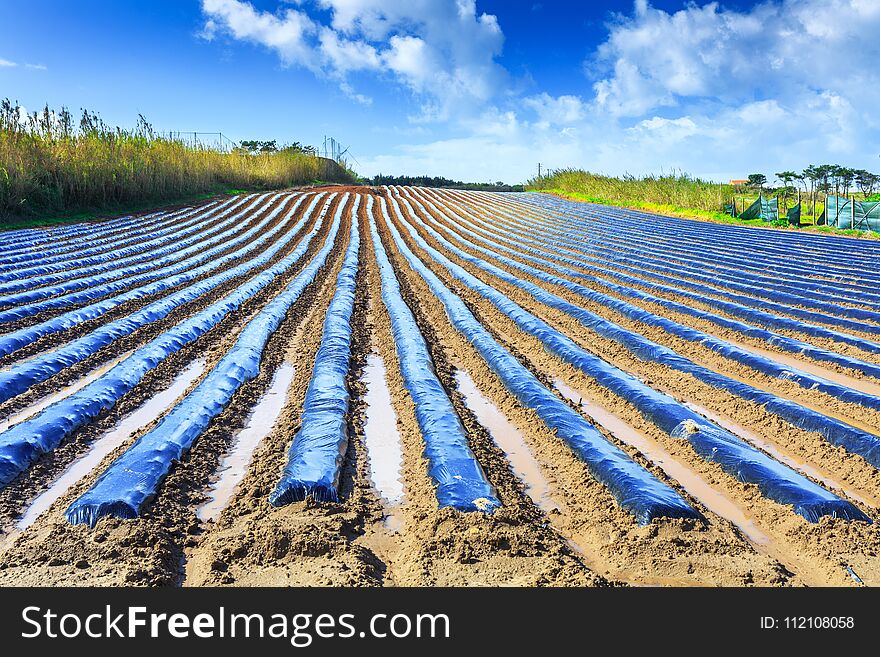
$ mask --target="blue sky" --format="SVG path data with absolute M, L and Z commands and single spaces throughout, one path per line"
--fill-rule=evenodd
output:
M 108 123 L 131 126 L 141 112 L 160 130 L 221 131 L 233 139 L 271 139 L 318 144 L 329 134 L 350 147 L 359 173 L 426 173 L 470 180 L 523 181 L 532 175 L 539 160 L 547 167 L 580 167 L 611 174 L 681 170 L 718 180 L 830 161 L 880 171 L 880 0 L 778 0 L 711 3 L 675 0 L 574 2 L 498 0 L 156 0 L 149 2 L 31 0 L 5 3 L 0 28 L 0 93 L 33 110 L 45 105 L 98 110 Z

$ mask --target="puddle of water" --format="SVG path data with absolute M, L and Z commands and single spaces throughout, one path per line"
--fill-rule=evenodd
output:
M 722 427 L 756 447 L 764 451 L 773 458 L 798 471 L 818 481 L 824 485 L 868 506 L 876 508 L 880 507 L 880 501 L 857 493 L 811 465 L 785 452 L 756 433 L 716 413 L 701 405 L 687 401 L 681 402 L 690 409 Z
M 136 410 L 128 414 L 114 426 L 93 442 L 91 449 L 84 455 L 69 465 L 67 469 L 41 494 L 30 504 L 23 515 L 16 521 L 15 528 L 20 531 L 28 527 L 58 499 L 83 477 L 97 467 L 105 457 L 125 442 L 138 430 L 164 413 L 185 390 L 193 382 L 201 375 L 205 367 L 205 361 L 197 358 L 176 376 L 169 387 L 150 398 Z
M 250 414 L 246 426 L 238 433 L 218 466 L 216 478 L 207 492 L 209 499 L 197 508 L 196 512 L 201 521 L 215 520 L 227 505 L 239 483 L 243 479 L 253 453 L 261 442 L 271 431 L 280 415 L 286 400 L 288 390 L 293 380 L 295 372 L 294 366 L 284 361 L 278 368 L 269 387 L 256 404 Z
M 786 366 L 803 371 L 855 390 L 880 397 L 880 384 L 876 383 L 869 379 L 861 379 L 846 375 L 824 367 L 807 359 L 801 360 L 793 356 L 759 348 L 752 345 L 726 339 L 726 341 L 746 351 L 769 359 Z
M 386 379 L 386 370 L 382 359 L 377 353 L 371 353 L 367 359 L 363 380 L 367 388 L 365 399 L 366 405 L 365 438 L 371 481 L 388 507 L 395 507 L 404 500 L 404 485 L 400 474 L 403 460 L 400 434 L 397 429 L 397 421 Z M 385 526 L 392 532 L 400 529 L 400 521 L 386 508 Z
M 12 426 L 34 416 L 52 404 L 68 397 L 104 375 L 111 369 L 131 355 L 132 351 L 128 351 L 122 355 L 96 368 L 70 385 L 65 387 L 54 393 L 43 397 L 30 406 L 14 413 L 0 421 L 0 434 Z
M 733 523 L 755 544 L 766 545 L 770 543 L 770 538 L 758 529 L 752 520 L 731 500 L 710 485 L 696 472 L 673 456 L 647 435 L 632 427 L 624 420 L 589 400 L 584 398 L 575 390 L 558 378 L 553 383 L 561 394 L 576 404 L 599 425 L 603 427 L 619 440 L 637 449 L 683 487 L 687 492 L 706 506 L 709 510 Z
M 455 376 L 457 387 L 464 397 L 467 406 L 476 416 L 478 420 L 489 432 L 496 445 L 503 450 L 515 473 L 526 484 L 526 492 L 535 504 L 544 511 L 559 510 L 560 506 L 552 497 L 550 485 L 542 473 L 538 462 L 533 455 L 522 434 L 492 402 L 483 395 L 472 378 L 466 370 L 456 369 Z

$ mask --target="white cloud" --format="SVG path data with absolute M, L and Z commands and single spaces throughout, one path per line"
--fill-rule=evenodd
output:
M 642 121 L 627 130 L 628 134 L 640 140 L 647 139 L 659 139 L 676 142 L 701 133 L 701 129 L 691 117 L 682 117 L 675 119 L 668 119 L 660 117 L 655 117 Z
M 471 109 L 488 101 L 503 87 L 505 72 L 494 60 L 501 52 L 503 35 L 495 17 L 477 12 L 474 0 L 411 0 L 407 2 L 389 2 L 382 0 L 315 0 L 274 12 L 259 10 L 246 0 L 201 0 L 205 22 L 201 35 L 210 41 L 222 35 L 264 46 L 275 52 L 284 65 L 303 67 L 337 81 L 347 95 L 362 102 L 367 98 L 357 93 L 348 80 L 349 73 L 367 71 L 389 76 L 421 98 L 421 111 L 415 120 L 443 120 L 466 107 Z M 321 13 L 307 11 L 311 4 L 329 13 L 329 25 Z
M 406 127 L 392 131 L 401 140 L 428 142 L 393 145 L 382 155 L 358 154 L 363 173 L 424 173 L 473 180 L 523 181 L 533 175 L 538 161 L 546 168 L 580 167 L 611 174 L 680 170 L 721 180 L 763 170 L 766 174 L 830 160 L 876 171 L 880 128 L 880 38 L 880 0 L 766 0 L 748 10 L 736 11 L 717 3 L 689 4 L 672 13 L 653 8 L 648 0 L 636 0 L 629 15 L 616 15 L 608 25 L 608 37 L 585 66 L 591 83 L 573 80 L 571 88 L 556 96 L 534 87 L 527 92 L 515 91 L 497 60 L 505 40 L 496 18 L 479 12 L 474 0 L 296 0 L 273 13 L 259 10 L 244 0 L 203 0 L 206 38 L 225 36 L 262 45 L 276 54 L 284 65 L 304 67 L 335 82 L 350 99 L 366 104 L 372 101 L 353 87 L 367 73 L 409 90 L 418 109 Z
M 320 50 L 328 62 L 334 73 L 343 76 L 349 72 L 361 70 L 375 70 L 381 68 L 381 60 L 378 53 L 374 47 L 364 42 L 345 39 L 332 29 L 325 27 L 321 27 L 319 36 Z
M 593 108 L 607 117 L 602 140 L 610 146 L 598 146 L 583 159 L 616 174 L 631 166 L 641 172 L 679 166 L 697 174 L 739 177 L 753 170 L 802 167 L 809 163 L 832 159 L 854 166 L 877 170 L 877 143 L 880 139 L 880 119 L 876 110 L 880 103 L 880 41 L 873 36 L 880 33 L 880 3 L 875 0 L 768 0 L 746 11 L 733 11 L 716 2 L 689 5 L 673 14 L 654 8 L 646 0 L 638 0 L 631 16 L 616 16 L 610 24 L 608 37 L 585 67 L 594 80 Z
M 347 82 L 343 80 L 340 84 L 340 88 L 348 97 L 362 105 L 367 106 L 371 105 L 373 101 L 371 97 L 356 92 L 352 86 Z
M 395 35 L 390 38 L 389 47 L 383 54 L 382 58 L 385 65 L 412 89 L 418 93 L 422 93 L 426 91 L 438 62 L 433 61 L 433 54 L 428 47 L 425 41 L 421 37 Z
M 545 92 L 538 95 L 525 98 L 523 104 L 534 111 L 542 122 L 549 124 L 558 124 L 562 125 L 575 123 L 586 118 L 587 106 L 578 96 L 564 95 L 553 97 Z
M 0 58 L 0 68 L 9 68 L 18 67 L 20 63 L 2 58 Z M 44 71 L 48 70 L 46 65 L 40 64 L 24 63 L 23 67 L 30 70 L 35 70 Z
M 305 13 L 292 9 L 288 9 L 276 15 L 269 12 L 258 11 L 251 3 L 234 0 L 202 0 L 202 8 L 207 18 L 202 35 L 209 40 L 214 39 L 218 33 L 225 32 L 237 39 L 262 45 L 275 51 L 286 65 L 298 64 L 314 70 L 317 66 L 314 50 L 306 41 L 307 36 L 316 32 L 316 26 Z
M 514 111 L 501 111 L 493 106 L 474 118 L 463 119 L 462 123 L 472 135 L 483 137 L 489 136 L 497 138 L 515 139 L 524 125 L 519 119 Z
M 758 101 L 741 106 L 737 109 L 735 114 L 744 125 L 750 127 L 764 125 L 777 122 L 782 119 L 786 118 L 788 113 L 780 104 L 776 99 L 769 100 Z
M 829 91 L 842 95 L 869 84 L 879 88 L 876 62 L 880 60 L 880 3 L 863 0 L 785 0 L 765 2 L 744 13 L 726 9 L 714 1 L 704 6 L 691 5 L 672 14 L 653 8 L 644 1 L 636 2 L 636 13 L 630 18 L 618 17 L 610 26 L 610 35 L 587 70 L 604 67 L 608 72 L 593 85 L 598 107 L 618 116 L 640 116 L 657 109 L 679 105 L 695 99 L 704 99 L 724 105 L 774 98 L 794 104 Z

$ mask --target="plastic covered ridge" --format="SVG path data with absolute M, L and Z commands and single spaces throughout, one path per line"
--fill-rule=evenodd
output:
M 338 206 L 325 243 L 308 264 L 281 292 L 242 329 L 235 343 L 192 392 L 177 404 L 158 425 L 140 438 L 121 456 L 112 463 L 87 492 L 70 505 L 64 516 L 73 524 L 83 523 L 93 527 L 102 516 L 111 515 L 128 519 L 137 517 L 145 503 L 154 495 L 175 462 L 180 460 L 209 425 L 227 406 L 244 383 L 258 377 L 263 352 L 268 341 L 284 319 L 290 308 L 313 281 L 332 249 L 339 226 L 342 209 L 346 202 L 347 194 Z
M 48 351 L 20 363 L 0 373 L 0 402 L 6 401 L 66 368 L 90 356 L 114 341 L 142 327 L 166 317 L 177 308 L 198 298 L 222 284 L 250 272 L 267 263 L 292 240 L 318 202 L 319 196 L 314 200 L 307 213 L 293 229 L 287 232 L 268 249 L 259 256 L 195 283 L 179 291 L 150 303 L 133 313 L 108 323 L 52 351 Z M 95 308 L 87 307 L 52 319 L 45 323 L 19 330 L 0 338 L 0 354 L 6 353 L 5 349 L 17 349 L 40 336 L 75 325 L 81 317 L 83 322 Z
M 435 371 L 432 358 L 412 312 L 403 300 L 398 280 L 380 239 L 370 208 L 373 200 L 370 196 L 368 203 L 371 235 L 381 278 L 381 297 L 390 319 L 393 338 L 404 384 L 414 402 L 416 418 L 425 444 L 423 455 L 428 460 L 428 473 L 434 483 L 437 500 L 441 507 L 450 507 L 463 511 L 478 511 L 489 512 L 501 505 L 500 501 L 468 444 L 467 433 Z M 380 197 L 381 210 L 385 220 L 389 221 L 385 199 Z
M 569 260 L 554 254 L 567 252 L 557 247 L 561 239 L 542 243 L 542 249 L 555 253 L 540 253 L 544 257 L 563 262 L 570 262 L 581 268 L 621 281 L 625 285 L 619 285 L 599 276 L 589 277 L 591 281 L 618 293 L 638 299 L 644 298 L 681 312 L 706 319 L 721 326 L 764 338 L 769 335 L 768 341 L 789 351 L 807 354 L 817 359 L 836 363 L 874 375 L 876 366 L 829 351 L 813 347 L 804 342 L 780 336 L 744 323 L 651 295 L 627 286 L 640 286 L 654 291 L 678 295 L 719 309 L 729 314 L 754 322 L 758 325 L 801 332 L 852 345 L 871 353 L 880 353 L 880 343 L 826 328 L 714 298 L 707 295 L 689 292 L 680 288 L 659 284 L 624 274 L 618 271 L 584 264 L 583 259 Z M 518 248 L 537 253 L 524 245 L 525 237 L 517 242 L 498 235 L 493 238 L 514 245 Z M 538 229 L 540 235 L 551 234 L 555 231 L 542 224 Z M 521 225 L 529 225 L 528 221 L 518 215 L 515 220 Z M 522 234 L 514 228 L 508 231 L 505 225 L 505 233 Z M 476 221 L 485 224 L 462 208 L 464 213 Z M 747 264 L 743 255 L 740 260 L 740 268 Z M 480 229 L 481 234 L 490 234 L 484 230 Z M 835 282 L 839 286 L 845 283 Z
M 826 284 L 837 286 L 842 293 L 852 291 L 876 296 L 880 275 L 873 266 L 880 252 L 873 240 L 855 241 L 850 238 L 813 234 L 807 237 L 794 232 L 774 231 L 768 235 L 756 234 L 753 228 L 713 224 L 699 221 L 643 214 L 637 211 L 601 206 L 577 207 L 583 205 L 534 194 L 519 196 L 519 206 L 528 206 L 553 219 L 554 224 L 570 227 L 576 232 L 587 229 L 591 237 L 615 243 L 632 244 L 650 249 L 653 242 L 675 245 L 691 254 L 684 262 L 704 260 L 708 267 L 720 261 L 764 275 L 766 282 L 786 283 L 790 280 L 816 284 L 816 278 L 810 278 L 810 272 L 819 273 Z M 509 197 L 496 196 L 492 199 L 499 203 L 510 204 Z M 858 277 L 854 277 L 853 270 L 858 268 Z
M 851 272 L 846 265 L 877 256 L 878 244 L 868 241 L 856 242 L 849 238 L 839 236 L 776 231 L 764 234 L 755 234 L 753 227 L 715 224 L 697 220 L 659 215 L 642 211 L 599 205 L 586 205 L 542 194 L 512 193 L 503 197 L 520 201 L 530 205 L 551 209 L 556 217 L 561 212 L 601 227 L 595 222 L 616 218 L 612 231 L 619 232 L 620 223 L 626 224 L 626 229 L 648 228 L 651 232 L 661 232 L 698 243 L 709 242 L 721 248 L 731 248 L 743 253 L 753 254 L 774 263 L 789 261 L 795 252 L 800 262 L 831 263 L 829 270 L 840 274 L 844 280 Z M 874 280 L 879 275 L 862 272 Z M 497 193 L 492 198 L 501 198 Z
M 575 249 L 581 267 L 601 272 L 611 277 L 624 279 L 620 272 L 604 269 L 609 264 L 624 272 L 697 291 L 700 297 L 707 297 L 706 304 L 715 301 L 710 296 L 720 296 L 745 306 L 786 314 L 809 321 L 838 326 L 851 330 L 880 334 L 880 327 L 860 320 L 880 322 L 880 313 L 872 310 L 844 306 L 839 303 L 839 295 L 824 293 L 790 294 L 781 290 L 773 283 L 745 284 L 730 277 L 708 276 L 699 269 L 683 265 L 675 269 L 668 266 L 668 259 L 660 258 L 659 264 L 646 257 L 644 252 L 650 248 L 641 246 L 622 255 L 601 245 L 583 245 L 579 240 L 553 228 L 542 226 L 539 234 L 559 234 L 560 238 L 553 240 L 552 251 L 574 256 L 570 249 Z M 525 240 L 535 243 L 524 231 L 509 227 L 509 234 L 522 235 Z M 649 286 L 651 282 L 646 282 L 640 277 L 639 284 Z M 602 258 L 597 258 L 595 254 L 602 254 Z M 870 305 L 862 301 L 851 301 Z M 637 279 L 628 277 L 631 282 Z
M 69 262 L 51 263 L 44 265 L 36 264 L 31 255 L 18 269 L 5 272 L 0 277 L 0 291 L 3 295 L 40 286 L 129 266 L 153 257 L 151 254 L 171 253 L 175 244 L 188 245 L 203 239 L 205 235 L 217 230 L 216 227 L 206 232 L 205 227 L 221 220 L 229 211 L 224 211 L 216 215 L 213 209 L 204 213 L 200 212 L 186 221 L 176 222 L 164 229 L 145 235 L 150 239 L 128 246 L 113 249 L 111 245 L 95 248 L 104 251 L 98 255 L 83 259 L 84 263 L 78 263 L 75 258 Z M 137 243 L 137 237 L 130 240 Z M 86 249 L 83 253 L 94 250 Z
M 352 330 L 350 321 L 354 306 L 360 244 L 357 213 L 361 196 L 357 195 L 353 206 L 349 241 L 341 269 L 337 276 L 335 292 L 327 311 L 323 325 L 322 341 L 315 358 L 312 375 L 305 397 L 300 426 L 294 437 L 288 452 L 288 460 L 276 487 L 269 497 L 270 504 L 277 507 L 308 498 L 321 502 L 338 501 L 340 470 L 348 443 L 347 418 L 350 396 L 346 381 L 350 363 Z
M 149 258 L 154 247 L 161 247 L 171 242 L 176 243 L 196 232 L 203 232 L 206 226 L 216 222 L 224 216 L 216 212 L 231 203 L 233 199 L 222 205 L 196 209 L 176 216 L 169 226 L 152 230 L 147 235 L 122 239 L 103 245 L 77 249 L 74 253 L 60 253 L 61 249 L 52 249 L 52 255 L 45 255 L 37 258 L 31 257 L 16 266 L 3 267 L 3 271 L 0 275 L 1 282 L 28 278 L 32 280 L 37 276 L 68 270 L 79 271 L 87 265 L 102 265 L 111 261 L 114 266 Z
M 819 433 L 831 443 L 861 456 L 874 465 L 880 468 L 880 438 L 858 428 L 699 365 L 670 349 L 622 327 L 580 307 L 568 304 L 565 311 L 591 330 L 624 346 L 642 360 L 656 362 L 689 374 L 713 387 L 728 391 L 737 396 L 764 406 L 767 411 L 780 417 L 794 426 Z M 522 251 L 535 251 L 526 246 L 520 246 L 521 252 L 484 239 L 493 249 L 483 247 L 458 236 L 459 240 L 475 250 L 543 281 L 563 287 L 581 296 L 638 318 L 644 311 L 622 301 L 519 261 L 532 262 L 575 278 L 592 278 L 569 268 L 556 265 L 544 259 L 522 253 Z M 514 254 L 519 260 L 503 256 L 500 251 Z M 538 295 L 542 289 L 536 286 L 533 294 Z M 527 282 L 521 281 L 517 285 L 522 287 Z M 474 234 L 462 227 L 463 232 Z
M 241 223 L 204 241 L 176 253 L 177 260 L 172 264 L 162 267 L 163 258 L 153 263 L 157 269 L 100 283 L 81 289 L 59 294 L 50 298 L 0 310 L 0 324 L 16 321 L 49 310 L 61 309 L 91 301 L 101 300 L 78 311 L 93 313 L 97 307 L 102 312 L 131 299 L 135 299 L 159 292 L 189 281 L 230 262 L 261 245 L 282 228 L 282 223 L 249 241 L 267 226 L 278 213 L 274 211 L 240 234 Z M 54 326 L 54 318 L 32 326 L 31 330 L 51 330 Z M 250 206 L 240 214 L 250 211 L 262 213 L 266 207 Z M 6 342 L 7 335 L 0 339 L 0 352 L 8 348 Z M 292 213 L 307 196 L 301 196 L 288 214 Z M 106 298 L 110 293 L 127 290 L 117 296 Z M 131 287 L 146 281 L 153 281 L 139 287 Z M 218 257 L 224 250 L 229 253 Z M 244 244 L 242 248 L 228 252 Z M 238 219 L 236 214 L 230 221 Z
M 816 390 L 846 402 L 858 404 L 864 407 L 880 410 L 880 397 L 855 390 L 793 367 L 781 365 L 775 361 L 743 349 L 724 340 L 701 331 L 639 308 L 621 300 L 595 292 L 591 299 L 616 310 L 630 318 L 647 325 L 659 327 L 669 334 L 700 345 L 736 362 L 743 364 L 765 375 L 790 381 L 810 390 Z M 603 286 L 623 295 L 667 305 L 675 302 L 661 303 L 665 300 L 603 280 Z M 578 260 L 567 258 L 559 259 L 575 266 L 581 266 Z M 542 244 L 542 241 L 523 238 L 527 243 Z M 848 362 L 855 359 L 838 358 L 837 362 Z
M 307 251 L 309 242 L 320 229 L 321 220 L 291 253 L 203 310 L 181 322 L 137 350 L 98 379 L 68 397 L 51 405 L 35 416 L 16 424 L 0 434 L 0 487 L 4 487 L 42 455 L 52 450 L 75 431 L 93 420 L 103 411 L 112 407 L 141 381 L 145 374 L 155 368 L 169 356 L 201 337 L 234 311 L 299 261 Z M 321 217 L 325 214 L 335 194 L 330 194 L 322 210 Z
M 695 250 L 694 245 L 683 244 L 665 235 L 629 235 L 622 237 L 608 234 L 596 235 L 589 230 L 589 226 L 547 216 L 541 219 L 523 217 L 522 204 L 515 215 L 503 208 L 508 204 L 497 203 L 493 203 L 493 216 L 509 218 L 501 223 L 513 228 L 515 233 L 522 234 L 523 227 L 535 230 L 542 236 L 558 235 L 569 244 L 576 245 L 578 253 L 590 256 L 598 255 L 610 262 L 639 263 L 646 267 L 734 289 L 744 290 L 751 294 L 759 294 L 766 290 L 786 292 L 795 290 L 798 296 L 839 304 L 841 301 L 865 306 L 875 310 L 880 309 L 880 296 L 875 289 L 866 289 L 860 285 L 852 285 L 804 277 L 802 273 L 794 274 L 786 266 L 784 276 L 780 270 L 772 276 L 760 269 L 760 263 L 745 254 L 727 257 L 714 248 L 707 253 Z
M 657 255 L 668 263 L 677 257 L 679 266 L 691 264 L 707 271 L 713 271 L 724 265 L 735 276 L 740 271 L 759 277 L 763 284 L 787 286 L 795 282 L 798 286 L 839 292 L 842 298 L 852 294 L 854 299 L 878 299 L 879 275 L 874 274 L 871 265 L 880 253 L 880 249 L 861 243 L 823 235 L 800 236 L 795 232 L 772 231 L 770 238 L 750 227 L 726 226 L 690 220 L 643 214 L 630 210 L 572 203 L 537 194 L 520 195 L 492 196 L 494 213 L 499 207 L 516 208 L 517 224 L 540 222 L 541 226 L 567 230 L 584 245 L 619 246 Z M 539 220 L 522 218 L 524 213 L 540 216 Z M 853 267 L 859 268 L 859 277 L 853 278 Z M 813 272 L 819 273 L 820 279 L 815 278 Z
M 880 366 L 826 349 L 821 348 L 798 339 L 776 333 L 764 328 L 726 317 L 675 301 L 611 282 L 603 278 L 595 277 L 593 281 L 602 286 L 622 295 L 660 305 L 680 313 L 699 318 L 750 337 L 758 339 L 787 352 L 806 355 L 816 360 L 834 363 L 880 379 Z M 739 310 L 750 313 L 751 318 L 760 321 L 764 317 L 777 319 L 783 328 L 811 330 L 810 325 L 767 314 L 760 311 L 752 311 L 739 307 Z M 708 297 L 702 297 L 669 287 L 650 283 L 646 281 L 638 281 L 639 285 L 660 291 L 684 295 L 707 304 L 713 301 Z M 880 344 L 866 340 L 853 338 L 861 348 L 874 353 L 880 353 Z M 842 334 L 820 327 L 814 327 L 825 337 L 842 339 Z M 522 226 L 529 223 L 516 216 Z M 556 251 L 547 243 L 543 248 Z M 539 227 L 542 232 L 546 230 L 543 225 Z M 557 256 L 547 255 L 556 260 Z M 735 304 L 730 304 L 730 308 L 735 308 Z M 634 284 L 637 279 L 630 279 Z M 496 235 L 494 239 L 502 239 Z M 480 221 L 473 216 L 474 221 Z
M 70 278 L 69 272 L 53 275 L 53 281 L 40 286 L 0 295 L 0 306 L 10 306 L 23 303 L 30 304 L 37 301 L 76 290 L 81 290 L 110 282 L 123 282 L 127 285 L 146 280 L 152 280 L 161 276 L 165 273 L 164 267 L 178 262 L 182 258 L 201 253 L 202 247 L 199 235 L 185 241 L 193 243 L 188 246 L 181 244 L 163 247 L 154 251 L 152 260 L 117 268 L 112 267 L 96 273 L 87 267 L 79 271 L 76 277 Z M 228 220 L 235 230 L 234 220 L 252 210 L 261 201 L 257 201 L 252 207 L 246 208 Z M 130 278 L 140 274 L 142 278 Z
M 183 208 L 170 213 L 161 211 L 135 217 L 130 216 L 96 223 L 87 222 L 52 228 L 27 229 L 34 232 L 30 235 L 21 235 L 0 246 L 0 265 L 44 256 L 48 245 L 57 253 L 66 253 L 119 239 L 121 235 L 129 235 L 134 232 L 141 234 L 189 212 L 195 212 L 209 209 L 217 203 L 210 203 L 196 208 Z M 10 233 L 0 233 L 1 237 Z M 12 233 L 27 232 L 23 230 Z
M 546 425 L 576 453 L 587 465 L 594 477 L 606 487 L 621 506 L 635 517 L 638 523 L 643 525 L 658 517 L 681 518 L 699 518 L 699 514 L 673 489 L 657 480 L 653 475 L 630 459 L 627 454 L 609 442 L 596 428 L 540 383 L 538 379 L 514 357 L 502 347 L 476 319 L 461 299 L 449 290 L 436 275 L 410 251 L 392 222 L 387 223 L 397 248 L 409 264 L 425 281 L 444 306 L 450 322 L 476 348 L 488 365 L 520 403 L 534 411 Z M 401 216 L 395 199 L 390 197 L 397 217 Z
M 869 519 L 848 501 L 844 501 L 725 430 L 713 424 L 662 392 L 657 391 L 578 346 L 572 340 L 522 308 L 502 294 L 454 263 L 428 244 L 407 224 L 410 236 L 432 257 L 463 283 L 488 299 L 523 330 L 541 340 L 548 352 L 578 368 L 606 388 L 635 406 L 644 417 L 672 437 L 685 438 L 704 459 L 717 463 L 727 472 L 742 482 L 756 484 L 764 495 L 782 504 L 791 504 L 797 513 L 814 523 L 823 515 L 863 520 Z M 532 283 L 523 281 L 502 269 L 464 252 L 451 244 L 431 228 L 423 224 L 433 237 L 458 256 L 493 275 L 528 291 L 540 302 L 569 314 L 577 314 L 581 309 Z

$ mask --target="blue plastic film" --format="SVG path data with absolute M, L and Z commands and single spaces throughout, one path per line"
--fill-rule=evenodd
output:
M 435 274 L 410 251 L 392 222 L 386 222 L 398 249 L 413 270 L 421 276 L 444 306 L 450 322 L 477 350 L 492 370 L 521 404 L 535 412 L 538 417 L 583 460 L 594 477 L 607 488 L 623 509 L 630 511 L 640 524 L 645 524 L 658 517 L 698 517 L 698 515 L 679 494 L 632 460 L 627 454 L 606 440 L 599 430 L 557 397 L 511 354 L 504 349 L 476 319 L 461 299 L 450 291 Z M 395 198 L 390 197 L 397 216 L 401 217 Z
M 451 261 L 431 246 L 409 225 L 409 233 L 420 246 L 459 280 L 488 299 L 523 330 L 541 340 L 548 352 L 579 369 L 604 387 L 632 404 L 645 418 L 670 436 L 687 439 L 701 456 L 720 465 L 724 470 L 741 481 L 757 485 L 765 496 L 783 504 L 791 504 L 800 515 L 813 522 L 824 514 L 848 518 L 867 519 L 856 507 L 834 495 L 723 429 L 703 418 L 664 393 L 659 392 L 580 347 L 569 338 L 525 310 L 496 290 Z M 539 301 L 551 307 L 579 317 L 583 314 L 591 319 L 591 328 L 599 318 L 530 282 L 524 281 L 502 269 L 468 254 L 454 246 L 425 224 L 426 212 L 420 216 L 411 210 L 412 216 L 419 217 L 424 228 L 446 248 L 462 258 L 495 276 L 528 291 Z M 616 326 L 603 320 L 609 329 Z
M 581 323 L 605 337 L 621 344 L 642 360 L 653 361 L 692 375 L 707 384 L 763 406 L 769 412 L 775 414 L 796 427 L 818 433 L 831 443 L 861 456 L 876 467 L 880 467 L 880 439 L 875 435 L 800 405 L 698 365 L 668 348 L 646 339 L 582 308 L 572 306 L 569 310 Z M 483 247 L 458 236 L 459 240 L 475 250 L 545 282 L 563 287 L 583 297 L 637 318 L 644 311 L 622 301 L 524 263 L 532 262 L 575 278 L 594 278 L 523 252 L 537 252 L 529 247 L 522 246 L 517 250 L 484 239 L 493 249 Z M 500 251 L 514 255 L 517 259 L 501 255 Z M 469 229 L 461 227 L 462 232 L 473 234 Z
M 432 358 L 413 314 L 402 298 L 400 287 L 375 225 L 372 212 L 369 212 L 372 239 L 380 274 L 382 301 L 389 315 L 394 343 L 404 384 L 414 403 L 416 418 L 425 443 L 423 455 L 428 463 L 428 473 L 434 484 L 439 505 L 465 511 L 491 511 L 501 505 L 496 494 L 468 444 L 467 434 L 442 384 L 437 377 Z M 388 219 L 385 198 L 380 198 L 381 211 L 387 223 Z M 372 198 L 367 208 L 372 210 Z
M 347 421 L 350 398 L 346 380 L 350 364 L 352 330 L 350 321 L 354 306 L 356 278 L 359 260 L 360 237 L 358 228 L 357 211 L 361 197 L 357 195 L 351 213 L 352 217 L 349 241 L 341 268 L 336 279 L 335 292 L 327 311 L 323 325 L 322 340 L 314 361 L 312 375 L 305 397 L 300 426 L 289 448 L 287 463 L 269 500 L 273 506 L 282 506 L 308 497 L 318 501 L 338 501 L 340 472 L 348 442 Z
M 311 240 L 320 229 L 320 220 L 289 255 L 242 284 L 235 290 L 194 315 L 181 322 L 137 350 L 102 376 L 72 395 L 51 405 L 35 416 L 16 424 L 0 434 L 0 486 L 6 486 L 35 460 L 56 447 L 76 430 L 92 421 L 103 411 L 112 407 L 141 381 L 145 374 L 155 368 L 169 356 L 196 340 L 214 327 L 228 315 L 293 266 L 303 257 Z M 322 212 L 323 216 L 335 194 L 327 198 Z
M 110 515 L 129 519 L 137 517 L 144 506 L 157 492 L 162 482 L 173 466 L 231 401 L 233 396 L 245 382 L 258 376 L 263 352 L 269 339 L 284 319 L 289 309 L 313 281 L 333 248 L 347 194 L 339 204 L 325 242 L 306 267 L 243 328 L 233 346 L 192 392 L 177 404 L 158 425 L 140 438 L 105 470 L 91 488 L 70 505 L 65 515 L 72 524 L 83 523 L 93 527 L 102 516 Z M 307 239 L 301 246 L 300 257 L 308 247 Z M 329 198 L 321 217 L 329 206 Z

